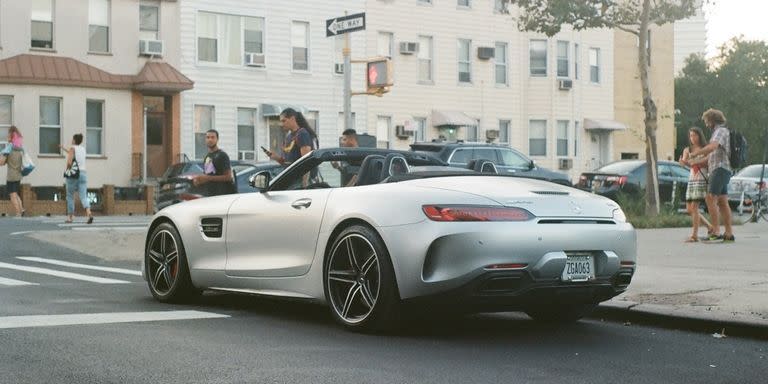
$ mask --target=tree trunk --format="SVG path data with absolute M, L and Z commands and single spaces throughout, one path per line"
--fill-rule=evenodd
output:
M 658 125 L 657 107 L 652 97 L 649 75 L 650 69 L 647 52 L 649 33 L 648 35 L 650 9 L 651 4 L 650 0 L 644 0 L 639 31 L 639 58 L 638 62 L 642 89 L 642 99 L 645 112 L 645 116 L 644 120 L 645 126 L 646 159 L 647 163 L 646 178 L 646 214 L 650 216 L 655 216 L 660 212 L 658 179 L 657 164 L 658 160 L 657 153 L 656 133 Z

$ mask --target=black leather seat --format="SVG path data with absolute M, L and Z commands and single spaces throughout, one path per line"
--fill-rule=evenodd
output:
M 379 183 L 381 180 L 382 170 L 384 169 L 385 157 L 380 155 L 367 155 L 364 159 L 360 167 L 360 169 L 357 175 L 357 180 L 355 184 L 357 186 L 369 185 Z
M 396 153 L 391 153 L 386 156 L 380 179 L 380 181 L 385 179 L 394 175 L 398 175 L 402 174 L 409 173 L 410 169 L 408 165 L 407 161 L 404 156 Z
M 475 159 L 468 162 L 467 168 L 481 173 L 487 173 L 498 174 L 498 170 L 493 162 L 489 160 L 485 159 Z

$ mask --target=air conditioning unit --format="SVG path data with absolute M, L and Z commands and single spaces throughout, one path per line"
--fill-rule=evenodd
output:
M 403 125 L 397 125 L 395 131 L 395 135 L 399 138 L 404 139 L 413 136 L 414 132 L 414 131 L 410 130 L 412 131 L 405 130 L 405 126 Z
M 484 60 L 486 60 L 494 58 L 495 54 L 495 48 L 493 47 L 478 47 L 477 51 L 477 55 L 479 59 Z
M 344 64 L 342 63 L 335 63 L 334 66 L 334 73 L 339 74 L 343 74 L 344 72 Z
M 562 79 L 558 81 L 560 91 L 561 90 L 569 90 L 571 89 L 573 85 L 573 81 L 569 79 Z
M 486 134 L 486 138 L 490 140 L 495 139 L 497 139 L 499 136 L 499 130 L 486 130 L 485 133 Z
M 265 67 L 265 58 L 264 54 L 256 53 L 245 53 L 244 58 L 244 62 L 246 66 L 257 67 Z
M 164 49 L 163 45 L 163 41 L 159 40 L 140 40 L 140 45 L 139 49 L 140 51 L 140 55 L 151 56 L 162 56 Z
M 254 151 L 238 151 L 238 160 L 255 160 L 256 156 Z
M 563 159 L 559 159 L 559 169 L 562 170 L 568 170 L 572 168 L 573 164 L 573 160 L 569 158 L 561 158 Z
M 417 42 L 400 42 L 400 53 L 406 55 L 410 55 L 418 53 L 419 49 L 419 43 Z

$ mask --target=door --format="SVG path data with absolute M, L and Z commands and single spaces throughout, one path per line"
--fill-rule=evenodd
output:
M 170 164 L 168 164 L 168 152 L 166 146 L 168 142 L 166 109 L 164 97 L 146 96 L 144 98 L 146 133 L 146 138 L 147 176 L 152 177 L 158 177 L 162 176 Z
M 230 276 L 247 277 L 281 277 L 298 276 L 307 272 L 313 260 L 325 207 L 332 189 L 307 189 L 245 194 L 233 203 L 228 214 L 226 243 L 227 247 L 226 274 Z

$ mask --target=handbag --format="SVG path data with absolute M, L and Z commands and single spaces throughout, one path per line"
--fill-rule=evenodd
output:
M 64 177 L 67 178 L 74 179 L 78 179 L 79 177 L 80 172 L 78 164 L 76 159 L 73 159 L 72 162 L 71 166 L 64 171 Z
M 25 151 L 23 151 L 22 164 L 22 168 L 21 172 L 22 176 L 26 176 L 30 174 L 35 168 L 35 167 L 34 163 L 33 163 L 30 155 Z

